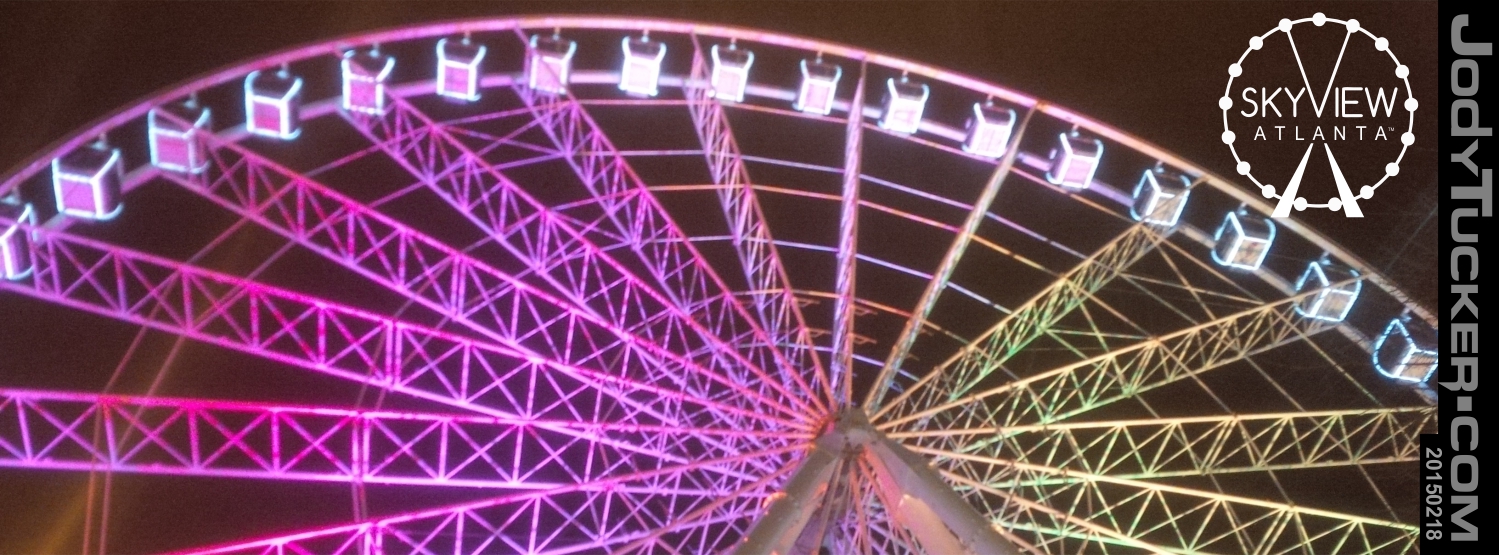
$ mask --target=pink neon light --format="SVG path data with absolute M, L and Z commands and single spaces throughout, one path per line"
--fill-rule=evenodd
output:
M 704 296 L 708 302 L 727 304 L 722 310 L 739 312 L 724 322 L 700 323 L 626 269 L 561 218 L 535 216 L 552 210 L 532 197 L 425 116 L 398 98 L 391 116 L 379 121 L 354 120 L 374 143 L 390 146 L 388 151 L 414 175 L 425 180 L 448 202 L 460 207 L 477 225 L 503 239 L 502 245 L 523 262 L 539 267 L 556 267 L 559 259 L 587 271 L 559 270 L 552 275 L 543 275 L 572 301 L 589 310 L 607 311 L 625 319 L 620 326 L 655 342 L 704 342 L 736 364 L 721 369 L 721 375 L 730 377 L 734 389 L 755 396 L 769 396 L 787 403 L 799 403 L 797 397 L 787 394 L 780 381 L 768 377 L 758 365 L 774 361 L 774 350 L 762 351 L 750 359 L 722 339 L 753 332 L 738 326 L 753 326 L 743 308 L 721 296 L 709 296 L 708 287 L 726 288 L 722 283 L 696 282 L 708 276 L 698 254 L 671 252 L 691 245 L 645 246 L 644 239 L 630 239 L 650 256 L 679 256 L 696 263 L 662 271 L 659 280 L 689 280 L 681 286 L 695 297 Z M 566 144 L 589 144 L 591 149 L 614 152 L 605 139 L 579 117 L 575 102 L 547 103 L 564 113 L 537 118 L 565 126 Z M 608 171 L 588 177 L 589 187 L 632 188 L 640 186 L 626 164 L 600 164 Z M 656 219 L 649 229 L 635 230 L 650 236 L 682 233 L 671 221 Z M 438 152 L 457 169 L 427 167 L 433 158 L 412 159 L 412 152 Z M 483 181 L 498 184 L 479 197 L 471 196 L 467 183 Z M 615 285 L 600 290 L 594 280 L 582 276 L 602 272 L 608 277 L 604 281 Z M 666 329 L 639 319 L 650 314 L 650 320 L 675 323 Z M 432 133 L 410 134 L 399 129 L 432 129 Z M 532 102 L 530 88 L 518 87 L 523 97 Z M 769 345 L 768 339 L 760 339 L 755 345 Z M 630 310 L 620 311 L 617 306 L 630 306 Z M 792 415 L 810 412 L 793 410 Z
M 563 486 L 527 480 L 525 476 L 566 461 L 520 467 L 512 463 L 515 449 L 563 449 L 568 443 L 526 438 L 536 430 L 572 434 L 574 443 L 607 443 L 609 435 L 628 433 L 742 435 L 753 432 L 619 422 L 592 422 L 563 419 L 527 419 L 397 411 L 378 411 L 195 399 L 144 397 L 0 388 L 0 466 L 75 471 L 103 468 L 123 472 L 261 479 L 380 483 L 419 486 L 528 489 Z M 75 432 L 98 424 L 111 428 L 104 445 L 95 445 L 92 436 Z M 470 454 L 464 457 L 438 457 L 431 451 L 435 440 L 446 446 L 449 452 Z M 296 449 L 288 449 L 274 438 L 295 439 Z M 45 443 L 33 440 L 43 437 L 56 439 Z

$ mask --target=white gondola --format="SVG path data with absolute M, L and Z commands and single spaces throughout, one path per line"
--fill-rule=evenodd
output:
M 1075 132 L 1059 134 L 1059 144 L 1050 153 L 1051 164 L 1045 178 L 1053 184 L 1076 189 L 1085 189 L 1089 187 L 1098 168 L 1103 151 L 1103 143 L 1097 139 L 1085 136 Z
M 1276 233 L 1276 226 L 1270 219 L 1238 211 L 1229 211 L 1215 234 L 1215 245 L 1212 252 L 1212 257 L 1219 265 L 1251 271 L 1259 269 L 1268 254 Z
M 878 123 L 881 128 L 898 133 L 910 134 L 918 130 L 927 100 L 930 94 L 930 88 L 926 84 L 912 82 L 903 76 L 898 80 L 894 78 L 888 78 L 884 112 Z
M 1354 280 L 1359 274 L 1353 269 L 1324 260 L 1319 260 L 1311 262 L 1296 283 L 1297 294 L 1311 293 L 1295 305 L 1296 311 L 1303 316 L 1333 322 L 1341 322 L 1346 318 L 1358 297 L 1361 290 L 1362 280 Z
M 54 195 L 58 212 L 76 217 L 97 220 L 106 220 L 115 217 L 122 209 L 122 189 L 124 174 L 120 151 L 100 145 L 94 145 L 81 148 L 52 161 Z
M 487 52 L 485 45 L 465 39 L 456 42 L 446 38 L 438 41 L 436 51 L 438 62 L 436 76 L 436 93 L 444 97 L 468 101 L 474 101 L 480 97 L 479 84 L 481 73 L 481 64 Z
M 31 238 L 22 225 L 35 226 L 35 209 L 29 204 L 16 204 L 0 201 L 0 277 L 10 280 L 23 279 L 32 273 L 34 266 L 31 249 Z
M 199 173 L 207 168 L 207 159 L 201 134 L 211 132 L 211 112 L 207 106 L 189 100 L 155 107 L 148 114 L 148 138 L 152 165 L 167 171 L 186 173 Z
M 1186 205 L 1190 191 L 1191 181 L 1185 176 L 1163 168 L 1152 168 L 1144 171 L 1133 193 L 1133 201 L 1131 207 L 1131 215 L 1137 221 L 1169 227 L 1177 223 Z
M 1372 358 L 1376 370 L 1388 377 L 1414 383 L 1426 383 L 1437 369 L 1438 354 L 1435 348 L 1435 334 L 1426 326 L 1416 321 L 1408 321 L 1402 318 L 1398 318 L 1391 321 L 1374 343 Z
M 717 45 L 713 45 L 710 50 L 713 65 L 710 78 L 711 92 L 715 99 L 742 103 L 748 83 L 748 74 L 754 60 L 753 51 L 742 49 L 732 43 L 726 48 L 721 48 Z
M 376 49 L 371 49 L 363 53 L 352 51 L 346 52 L 341 62 L 342 76 L 342 109 L 370 114 L 384 114 L 387 108 L 386 86 L 395 65 L 394 57 L 383 54 Z
M 547 36 L 533 35 L 530 39 L 525 69 L 527 86 L 533 90 L 551 94 L 565 94 L 570 80 L 573 59 L 577 46 L 575 41 L 564 39 L 557 35 Z
M 665 43 L 650 40 L 647 35 L 636 39 L 625 37 L 621 43 L 624 56 L 619 85 L 620 90 L 632 94 L 652 97 L 658 94 L 658 84 L 666 51 Z
M 249 74 L 244 81 L 246 120 L 247 130 L 257 135 L 287 140 L 297 137 L 300 133 L 300 97 L 303 80 L 284 71 L 269 73 L 256 71 Z
M 802 79 L 793 108 L 801 112 L 825 115 L 830 113 L 834 103 L 836 91 L 842 72 L 840 66 L 822 62 L 820 57 L 814 61 L 800 60 Z
M 999 158 L 1007 152 L 1010 138 L 1016 123 L 1016 114 L 1013 109 L 996 107 L 991 104 L 976 102 L 973 106 L 973 116 L 968 120 L 966 137 L 962 147 L 965 152 L 988 158 Z

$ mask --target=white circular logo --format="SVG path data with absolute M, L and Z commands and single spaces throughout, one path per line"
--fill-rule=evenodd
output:
M 1237 172 L 1249 178 L 1267 198 L 1279 199 L 1272 217 L 1287 217 L 1293 209 L 1320 208 L 1343 212 L 1346 217 L 1363 217 L 1357 201 L 1371 198 L 1379 187 L 1396 174 L 1407 148 L 1414 143 L 1414 115 L 1419 103 L 1411 93 L 1408 67 L 1401 64 L 1386 40 L 1361 27 L 1356 19 L 1338 20 L 1319 13 L 1299 20 L 1282 19 L 1276 28 L 1249 39 L 1248 47 L 1228 69 L 1229 81 L 1218 103 L 1223 113 L 1223 141 L 1234 155 Z M 1324 189 L 1331 196 L 1327 202 L 1310 203 L 1305 195 Z

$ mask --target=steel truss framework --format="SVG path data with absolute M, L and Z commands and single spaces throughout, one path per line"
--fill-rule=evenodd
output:
M 242 125 L 188 134 L 199 165 L 131 168 L 123 188 L 171 188 L 235 219 L 185 260 L 155 253 L 160 244 L 61 216 L 0 225 L 20 228 L 32 271 L 0 284 L 0 302 L 25 297 L 287 367 L 408 400 L 403 409 L 363 406 L 332 394 L 323 406 L 231 401 L 193 396 L 50 391 L 0 384 L 0 463 L 8 480 L 25 469 L 341 483 L 480 493 L 481 500 L 436 507 L 379 509 L 348 524 L 193 550 L 214 553 L 746 553 L 1017 553 L 1361 553 L 1414 551 L 1416 531 L 1391 472 L 1414 467 L 1419 434 L 1433 425 L 1434 410 L 1414 391 L 1379 380 L 1368 364 L 1369 337 L 1395 316 L 1431 317 L 1359 260 L 1295 221 L 1285 221 L 1287 248 L 1315 249 L 1356 270 L 1350 280 L 1296 292 L 1296 264 L 1229 272 L 1207 257 L 1217 213 L 1192 208 L 1171 228 L 1130 220 L 1126 191 L 1096 180 L 1087 191 L 1063 191 L 1044 180 L 1046 136 L 1072 125 L 1194 176 L 1192 204 L 1270 208 L 1227 182 L 1129 135 L 1018 93 L 920 64 L 832 44 L 739 29 L 661 21 L 581 17 L 473 21 L 377 33 L 297 50 L 211 75 L 112 117 L 0 184 L 0 196 L 19 193 L 29 180 L 49 178 L 45 163 L 102 135 L 130 148 L 120 131 L 152 109 L 202 91 L 233 90 L 250 70 L 285 64 L 297 71 L 376 42 L 406 65 L 443 37 L 465 37 L 537 56 L 531 34 L 611 39 L 646 30 L 689 70 L 660 76 L 660 97 L 619 97 L 619 70 L 568 66 L 567 92 L 527 87 L 526 71 L 556 72 L 553 63 L 487 62 L 477 103 L 435 102 L 431 80 L 389 84 L 379 109 L 349 110 L 346 98 L 303 105 L 308 129 L 292 144 L 247 138 Z M 1003 154 L 989 159 L 965 152 L 960 124 L 931 116 L 909 135 L 875 125 L 883 106 L 864 96 L 898 74 L 934 85 L 934 94 L 986 97 L 1021 113 Z M 787 108 L 797 91 L 766 84 L 755 65 L 742 102 L 719 100 L 712 48 L 726 46 L 838 63 L 844 69 L 830 116 Z M 969 193 L 947 195 L 938 184 L 898 184 L 870 152 L 894 144 L 919 151 L 932 166 L 979 168 Z M 289 251 L 312 257 L 388 300 L 287 285 Z M 837 156 L 761 155 L 768 120 L 838 138 L 805 145 Z M 1303 312 L 1316 295 L 1357 285 L 1366 295 L 1345 322 L 1309 318 Z M 903 256 L 877 244 L 879 226 L 941 237 L 941 257 Z M 233 270 L 213 256 L 250 232 L 277 247 L 254 271 Z M 1088 240 L 1016 203 L 1042 195 L 1062 212 L 1096 218 Z M 680 121 L 648 145 L 619 115 L 663 111 Z M 1298 490 L 1308 479 L 1332 483 L 1358 502 Z M 665 159 L 678 175 L 706 175 L 710 181 L 653 181 Z M 781 214 L 789 205 L 815 207 L 824 220 Z M 336 130 L 363 141 L 355 148 L 318 138 Z M 190 130 L 194 124 L 162 110 L 152 119 Z M 106 552 L 107 523 L 83 547 Z M 139 366 L 129 349 L 116 372 Z M 202 370 L 245 379 L 232 367 Z

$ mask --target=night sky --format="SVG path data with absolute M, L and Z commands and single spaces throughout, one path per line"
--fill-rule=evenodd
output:
M 839 42 L 947 68 L 1067 106 L 1180 154 L 1223 176 L 1234 176 L 1233 159 L 1218 137 L 1222 130 L 1216 100 L 1222 93 L 1228 64 L 1239 56 L 1248 37 L 1271 29 L 1281 17 L 1300 18 L 1322 10 L 1332 17 L 1357 18 L 1365 28 L 1385 37 L 1411 71 L 1411 84 L 1426 109 L 1417 113 L 1416 136 L 1400 175 L 1363 206 L 1365 218 L 1353 221 L 1321 210 L 1302 213 L 1302 218 L 1389 275 L 1420 303 L 1434 306 L 1436 278 L 1436 109 L 1436 4 L 1432 2 L 1317 3 L 1148 2 L 1024 3 L 966 2 L 723 2 L 238 2 L 0 3 L 0 170 L 8 171 L 97 118 L 201 73 L 286 48 L 357 32 L 452 19 L 534 13 L 628 14 L 721 23 Z M 0 552 L 77 552 L 79 476 L 41 478 L 21 471 L 0 470 Z M 33 371 L 7 368 L 4 352 L 28 347 L 5 341 L 23 323 L 0 313 L 0 385 L 28 386 L 9 379 Z M 331 511 L 348 511 L 346 486 L 308 485 L 309 489 L 326 488 Z M 191 484 L 155 490 L 136 485 L 134 494 L 193 495 Z M 213 490 L 254 500 L 253 483 Z M 208 527 L 232 514 L 199 513 L 194 526 Z

